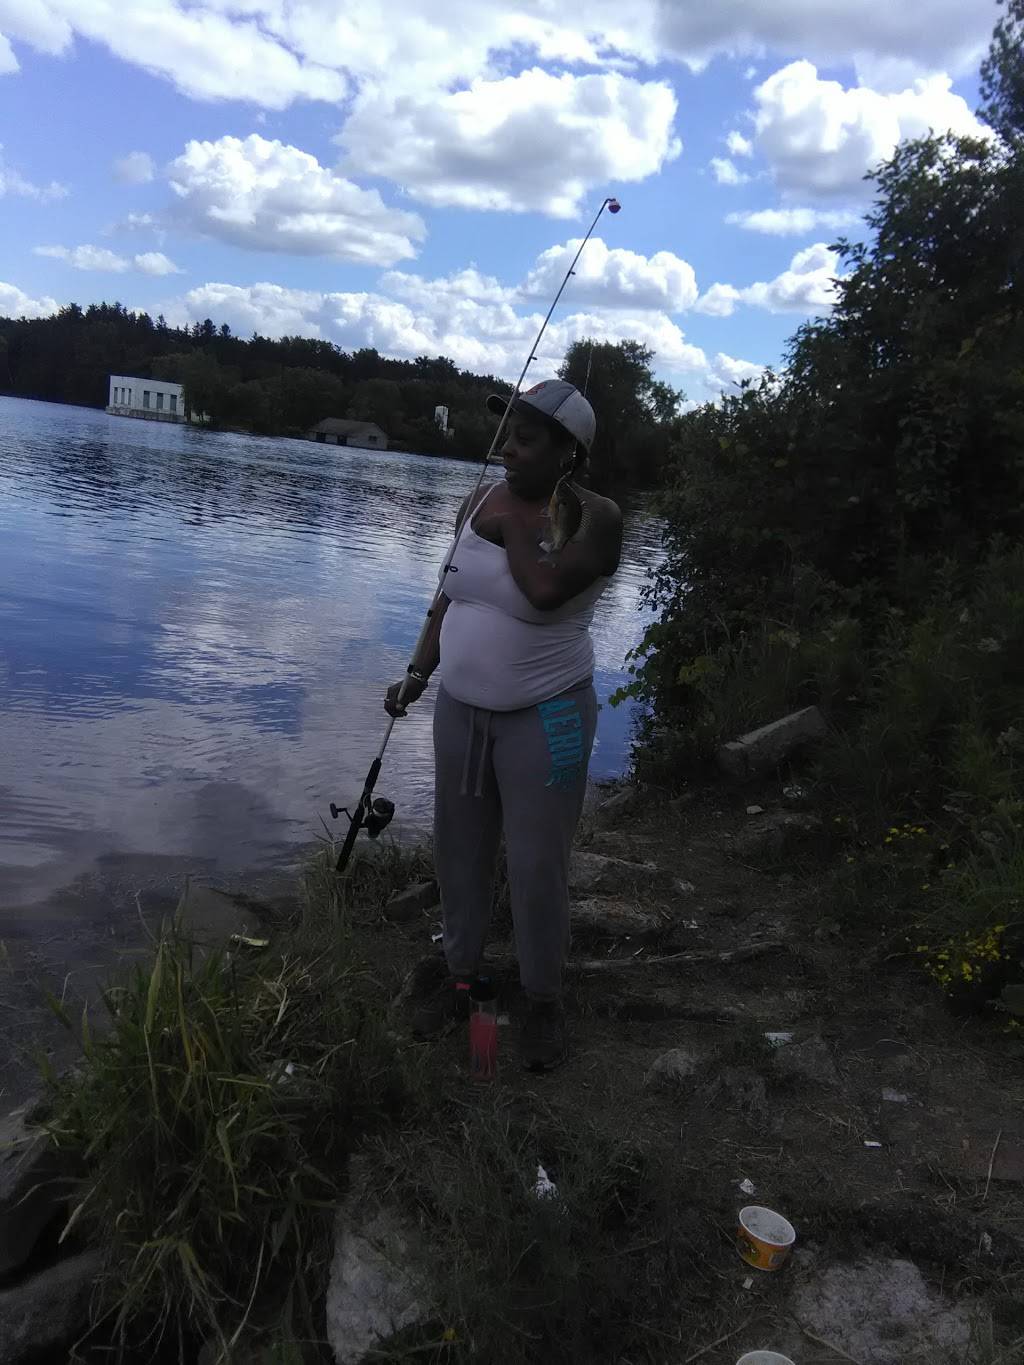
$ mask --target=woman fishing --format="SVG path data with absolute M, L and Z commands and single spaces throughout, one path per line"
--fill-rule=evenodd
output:
M 551 1069 L 566 1055 L 561 976 L 569 940 L 568 860 L 584 799 L 597 710 L 592 678 L 594 659 L 589 629 L 596 603 L 618 566 L 623 533 L 617 504 L 575 484 L 572 477 L 591 449 L 596 427 L 594 411 L 580 392 L 566 381 L 549 380 L 536 385 L 513 400 L 501 456 L 506 476 L 465 501 L 458 519 L 471 518 L 455 547 L 437 608 L 405 681 L 389 688 L 384 707 L 394 717 L 422 695 L 436 669 L 441 673 L 434 715 L 435 781 L 434 856 L 443 909 L 443 945 L 449 976 L 440 995 L 421 1010 L 413 1026 L 422 1037 L 437 1031 L 448 1021 L 469 1016 L 469 986 L 479 972 L 491 911 L 499 841 L 504 836 L 516 944 L 526 1004 L 521 1033 L 522 1062 L 531 1070 Z M 506 409 L 506 400 L 492 396 L 487 406 L 500 416 Z

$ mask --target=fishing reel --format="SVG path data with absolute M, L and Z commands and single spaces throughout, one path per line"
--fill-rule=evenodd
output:
M 343 813 L 356 828 L 365 828 L 370 839 L 376 839 L 390 823 L 395 813 L 395 804 L 385 797 L 376 797 L 367 807 L 361 804 L 355 816 L 346 808 L 340 808 L 333 801 L 330 805 L 331 817 L 336 819 Z

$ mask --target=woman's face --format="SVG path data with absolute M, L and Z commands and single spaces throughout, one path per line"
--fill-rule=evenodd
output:
M 518 496 L 528 499 L 548 497 L 558 480 L 571 464 L 571 457 L 565 447 L 556 441 L 546 425 L 517 413 L 511 413 L 505 441 L 501 453 L 506 472 L 505 477 L 509 488 Z

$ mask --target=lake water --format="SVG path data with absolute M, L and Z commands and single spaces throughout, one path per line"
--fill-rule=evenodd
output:
M 384 730 L 383 689 L 402 674 L 428 604 L 457 510 L 478 470 L 456 461 L 206 432 L 46 404 L 0 398 L 0 905 L 6 908 L 49 895 L 103 860 L 149 857 L 190 860 L 222 873 L 282 865 L 322 832 L 330 801 L 352 802 Z M 623 656 L 639 639 L 645 620 L 638 592 L 659 549 L 656 526 L 640 505 L 627 511 L 623 565 L 597 610 L 594 632 L 600 702 L 624 679 Z M 394 732 L 377 792 L 396 800 L 398 832 L 428 824 L 431 792 L 430 692 Z M 631 720 L 628 709 L 602 707 L 592 775 L 616 775 L 627 762 Z

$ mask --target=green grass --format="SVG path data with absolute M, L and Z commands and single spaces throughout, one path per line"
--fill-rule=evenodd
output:
M 425 1123 L 379 1139 L 371 1153 L 382 1189 L 425 1230 L 424 1265 L 435 1297 L 432 1321 L 374 1357 L 382 1362 L 415 1359 L 466 1364 L 490 1359 L 506 1365 L 630 1359 L 635 1364 L 665 1360 L 666 1350 L 686 1344 L 679 1327 L 684 1314 L 691 1328 L 704 1307 L 712 1316 L 713 1285 L 700 1248 L 709 1231 L 685 1191 L 675 1188 L 668 1165 L 638 1140 L 627 1143 L 608 1137 L 583 1113 L 570 1122 L 540 1100 L 518 1100 L 497 1089 L 468 1096 L 454 1089 L 435 1097 Z M 535 1192 L 538 1164 L 556 1181 L 557 1198 L 539 1199 Z
M 199 952 L 178 921 L 165 925 L 146 961 L 104 992 L 106 1017 L 97 1028 L 87 1015 L 74 1021 L 56 1000 L 52 1007 L 81 1038 L 82 1064 L 68 1077 L 49 1076 L 49 1131 L 58 1146 L 81 1160 L 86 1172 L 66 1231 L 80 1226 L 109 1251 L 109 1265 L 94 1302 L 96 1328 L 122 1359 L 193 1359 L 197 1340 L 213 1341 L 224 1361 L 247 1332 L 270 1325 L 280 1346 L 317 1335 L 316 1303 L 329 1260 L 333 1209 L 344 1185 L 347 1154 L 365 1134 L 398 1114 L 408 1095 L 406 1070 L 376 986 L 352 956 L 346 920 L 355 903 L 385 899 L 409 863 L 397 855 L 353 864 L 351 880 L 335 888 L 326 870 L 332 852 L 325 850 L 309 869 L 304 913 L 263 951 Z

